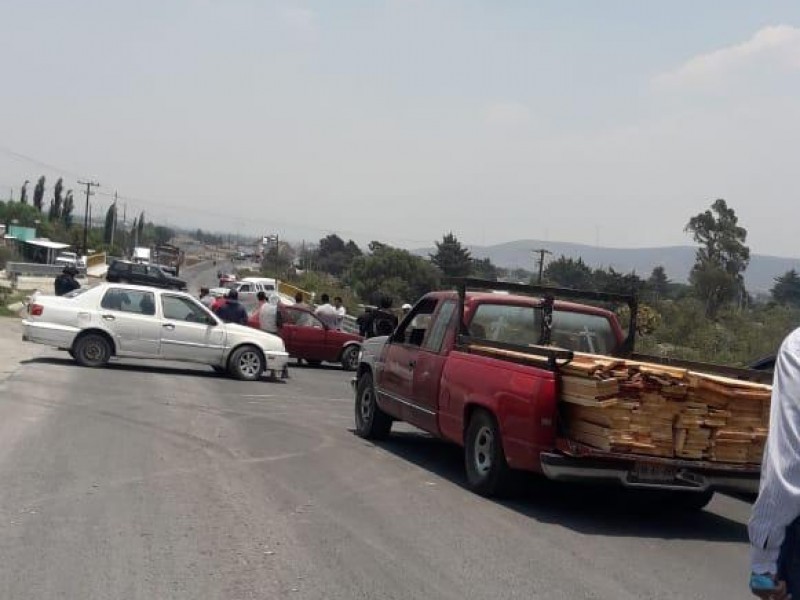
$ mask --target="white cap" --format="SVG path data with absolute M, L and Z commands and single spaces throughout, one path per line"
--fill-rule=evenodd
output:
M 405 303 L 407 304 L 403 304 L 401 308 L 403 309 L 401 310 L 411 310 L 412 306 L 411 304 Z

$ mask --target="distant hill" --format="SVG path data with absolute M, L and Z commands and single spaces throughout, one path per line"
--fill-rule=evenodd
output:
M 694 263 L 696 248 L 691 246 L 676 246 L 627 249 L 600 247 L 563 242 L 547 242 L 539 240 L 519 240 L 491 246 L 468 246 L 474 258 L 488 258 L 498 266 L 506 268 L 523 268 L 533 272 L 537 266 L 536 259 L 531 251 L 538 248 L 548 248 L 553 254 L 551 259 L 562 255 L 572 258 L 581 258 L 592 268 L 612 268 L 625 273 L 635 271 L 640 277 L 647 278 L 655 266 L 662 265 L 670 279 L 677 282 L 685 282 Z M 746 286 L 750 292 L 768 291 L 774 285 L 774 278 L 793 268 L 800 270 L 800 259 L 758 255 L 752 255 L 750 264 L 745 274 Z M 413 251 L 418 254 L 426 256 L 434 250 L 430 248 Z

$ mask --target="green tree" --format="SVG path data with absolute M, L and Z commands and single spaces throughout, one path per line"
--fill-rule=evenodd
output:
M 20 196 L 20 202 L 23 204 L 27 204 L 27 187 L 29 183 L 29 180 L 25 180 L 22 186 L 21 185 Z
M 371 254 L 355 257 L 344 279 L 364 302 L 376 303 L 379 295 L 386 295 L 391 297 L 396 305 L 406 302 L 413 303 L 422 295 L 440 286 L 439 273 L 430 262 L 405 250 L 395 248 L 379 242 L 373 242 L 369 245 Z
M 633 272 L 628 274 L 621 273 L 610 267 L 607 270 L 598 268 L 592 273 L 591 289 L 603 292 L 623 294 L 638 294 L 644 286 L 644 282 Z
M 35 226 L 35 221 L 40 220 L 42 215 L 32 206 L 26 203 L 7 201 L 9 202 L 0 201 L 0 222 L 7 226 L 11 224 L 15 221 L 19 226 L 31 227 Z
M 361 256 L 362 252 L 355 242 L 350 240 L 346 243 L 337 234 L 331 234 L 319 240 L 319 246 L 312 254 L 310 258 L 316 269 L 333 275 L 338 277 L 349 267 L 355 257 Z
M 73 218 L 74 202 L 72 190 L 68 190 L 65 197 L 63 206 L 60 217 L 65 227 L 68 229 L 72 228 Z
M 145 215 L 143 210 L 139 216 L 138 222 L 136 228 L 136 234 L 137 244 L 143 244 L 145 240 L 144 232 L 145 222 Z
M 53 198 L 50 204 L 48 219 L 51 221 L 56 221 L 60 219 L 62 211 L 63 178 L 59 178 L 56 183 L 54 189 Z
M 153 228 L 153 233 L 154 243 L 158 245 L 168 244 L 172 239 L 175 235 L 174 230 L 168 227 L 159 225 Z
M 112 203 L 109 207 L 106 213 L 104 227 L 103 240 L 106 245 L 111 245 L 113 240 L 116 225 L 117 213 L 116 203 Z
M 771 290 L 771 294 L 774 301 L 780 304 L 785 304 L 797 307 L 800 307 L 800 276 L 795 269 L 791 269 L 782 276 L 775 278 L 775 284 Z
M 430 255 L 431 262 L 437 266 L 445 276 L 452 277 L 465 277 L 471 274 L 473 266 L 471 255 L 468 249 L 464 248 L 452 232 L 443 236 L 442 242 L 435 242 L 436 248 L 436 252 Z
M 471 275 L 478 278 L 493 281 L 497 281 L 500 270 L 493 264 L 489 258 L 485 258 L 483 259 L 472 259 Z
M 40 176 L 35 187 L 34 191 L 33 202 L 33 206 L 41 213 L 43 209 L 43 200 L 45 188 L 45 176 Z
M 543 274 L 545 281 L 555 286 L 577 289 L 593 289 L 593 274 L 592 269 L 583 262 L 582 258 L 575 259 L 562 256 L 557 259 L 550 262 L 545 269 Z
M 646 287 L 651 298 L 658 300 L 664 297 L 668 294 L 670 283 L 663 266 L 659 265 L 652 270 L 651 274 L 646 283 Z
M 705 305 L 706 316 L 715 320 L 721 307 L 735 299 L 745 295 L 743 274 L 749 262 L 750 254 L 749 248 L 745 245 L 747 234 L 746 229 L 740 226 L 734 210 L 727 206 L 726 200 L 718 199 L 712 204 L 711 209 L 692 217 L 687 224 L 685 230 L 691 234 L 695 242 L 701 245 L 696 254 L 696 261 L 690 275 L 690 281 L 699 297 Z

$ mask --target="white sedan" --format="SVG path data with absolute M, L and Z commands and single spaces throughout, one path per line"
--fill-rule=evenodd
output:
M 226 372 L 241 380 L 257 380 L 266 371 L 273 377 L 287 374 L 289 356 L 280 337 L 250 327 L 223 322 L 193 297 L 185 293 L 135 285 L 104 283 L 88 289 L 79 289 L 63 297 L 37 295 L 31 299 L 23 325 L 23 340 L 52 346 L 69 351 L 72 357 L 82 366 L 97 367 L 105 365 L 112 356 L 185 361 L 211 365 L 217 372 Z

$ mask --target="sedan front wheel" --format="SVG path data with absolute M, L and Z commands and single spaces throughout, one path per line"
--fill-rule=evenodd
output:
M 232 376 L 238 379 L 248 381 L 254 381 L 259 379 L 265 367 L 264 359 L 260 351 L 255 346 L 243 346 L 234 351 L 229 360 L 229 371 Z

